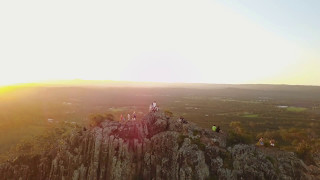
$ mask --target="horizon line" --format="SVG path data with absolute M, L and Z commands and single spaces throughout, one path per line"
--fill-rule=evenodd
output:
M 200 82 L 178 82 L 158 81 L 139 81 L 119 80 L 108 80 L 88 79 L 81 79 L 75 78 L 77 79 L 65 79 L 57 80 L 59 79 L 53 80 L 38 81 L 32 82 L 14 83 L 10 84 L 0 85 L 0 88 L 15 86 L 29 86 L 58 85 L 68 85 L 66 84 L 73 85 L 86 85 L 79 82 L 78 83 L 75 81 L 89 82 L 93 82 L 108 83 L 106 82 L 113 83 L 143 83 L 162 84 L 171 84 L 169 85 L 178 84 L 184 84 L 189 85 L 193 84 L 200 85 L 265 85 L 286 86 L 305 86 L 320 87 L 320 85 L 304 84 L 293 84 L 277 83 L 271 84 L 273 83 L 220 83 Z

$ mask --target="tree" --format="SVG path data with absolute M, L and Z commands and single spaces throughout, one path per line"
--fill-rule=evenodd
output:
M 248 144 L 253 142 L 253 138 L 252 134 L 249 133 L 245 131 L 242 125 L 239 121 L 234 121 L 229 124 L 230 128 L 229 132 L 228 133 L 227 142 L 228 146 L 231 145 L 242 143 L 244 144 Z
M 114 115 L 109 113 L 107 114 L 105 114 L 105 119 L 112 121 L 114 121 Z
M 167 119 L 168 118 L 172 118 L 173 117 L 173 113 L 171 111 L 167 110 L 165 110 L 164 113 Z
M 92 127 L 100 126 L 101 124 L 105 119 L 105 117 L 103 115 L 99 114 L 93 114 L 91 115 L 90 116 L 90 120 L 89 125 Z

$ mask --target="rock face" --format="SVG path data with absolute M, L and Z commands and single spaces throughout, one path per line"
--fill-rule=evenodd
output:
M 319 167 L 314 166 L 308 167 L 292 153 L 275 150 L 269 152 L 251 145 L 237 145 L 233 147 L 226 147 L 226 135 L 201 129 L 191 124 L 183 124 L 175 120 L 166 118 L 159 113 L 147 115 L 143 120 L 126 122 L 105 121 L 98 127 L 85 131 L 78 130 L 54 150 L 40 156 L 28 157 L 20 157 L 13 161 L 0 165 L 0 179 L 20 179 L 59 180 L 63 179 L 82 180 L 117 179 L 121 180 L 134 179 L 152 179 L 156 180 L 165 179 L 194 179 L 198 180 L 211 179 L 320 179 Z

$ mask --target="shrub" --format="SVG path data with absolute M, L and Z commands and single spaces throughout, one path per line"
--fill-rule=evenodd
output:
M 65 141 L 67 140 L 63 137 L 69 137 L 69 135 L 73 132 L 78 131 L 77 127 L 73 127 L 68 124 L 61 122 L 62 123 L 54 124 L 55 125 L 49 127 L 41 134 L 37 136 L 26 138 L 20 141 L 17 145 L 13 147 L 6 153 L 1 154 L 0 157 L 0 162 L 2 162 L 6 160 L 11 160 L 19 156 L 30 156 L 39 155 L 49 151 L 51 151 L 58 147 L 59 144 L 67 142 Z
M 231 146 L 237 144 L 250 144 L 253 142 L 252 138 L 253 139 L 251 135 L 249 134 L 239 134 L 233 131 L 229 131 L 227 139 L 227 146 Z
M 114 115 L 112 114 L 105 114 L 105 119 L 112 121 L 114 121 Z
M 92 127 L 100 126 L 101 124 L 105 119 L 105 117 L 103 115 L 99 114 L 92 114 L 94 115 L 90 115 L 90 120 L 89 125 Z
M 311 145 L 306 142 L 307 141 L 303 141 L 301 142 L 297 145 L 296 150 L 297 156 L 303 160 L 307 164 L 314 164 L 312 154 L 312 149 Z
M 231 130 L 228 133 L 227 142 L 227 146 L 229 146 L 241 143 L 244 144 L 249 144 L 253 143 L 253 135 L 245 131 L 240 122 L 238 121 L 234 122 L 231 122 L 230 125 Z
M 164 113 L 167 119 L 168 118 L 172 118 L 173 117 L 173 113 L 171 111 L 167 110 L 165 110 Z

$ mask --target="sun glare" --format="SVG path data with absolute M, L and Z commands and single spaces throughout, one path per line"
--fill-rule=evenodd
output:
M 76 79 L 114 80 L 130 81 L 181 82 L 230 83 L 264 83 L 273 82 L 278 83 L 319 84 L 315 79 L 308 81 L 300 80 L 291 80 L 287 82 L 284 73 L 292 72 L 288 76 L 293 76 L 298 73 L 294 66 L 297 62 L 304 61 L 300 66 L 306 68 L 316 66 L 307 58 L 308 54 L 305 47 L 291 39 L 283 36 L 262 24 L 256 22 L 250 16 L 242 14 L 232 8 L 228 4 L 218 1 L 164 1 L 158 2 L 141 1 L 135 2 L 128 1 L 125 7 L 122 2 L 111 1 L 91 3 L 72 1 L 43 2 L 40 9 L 34 4 L 21 1 L 21 7 L 9 1 L 1 2 L 0 9 L 2 24 L 0 46 L 2 50 L 0 57 L 1 64 L 0 71 L 0 85 L 41 81 Z M 319 72 L 314 72 L 315 76 L 319 76 Z M 301 76 L 309 76 L 307 72 Z

